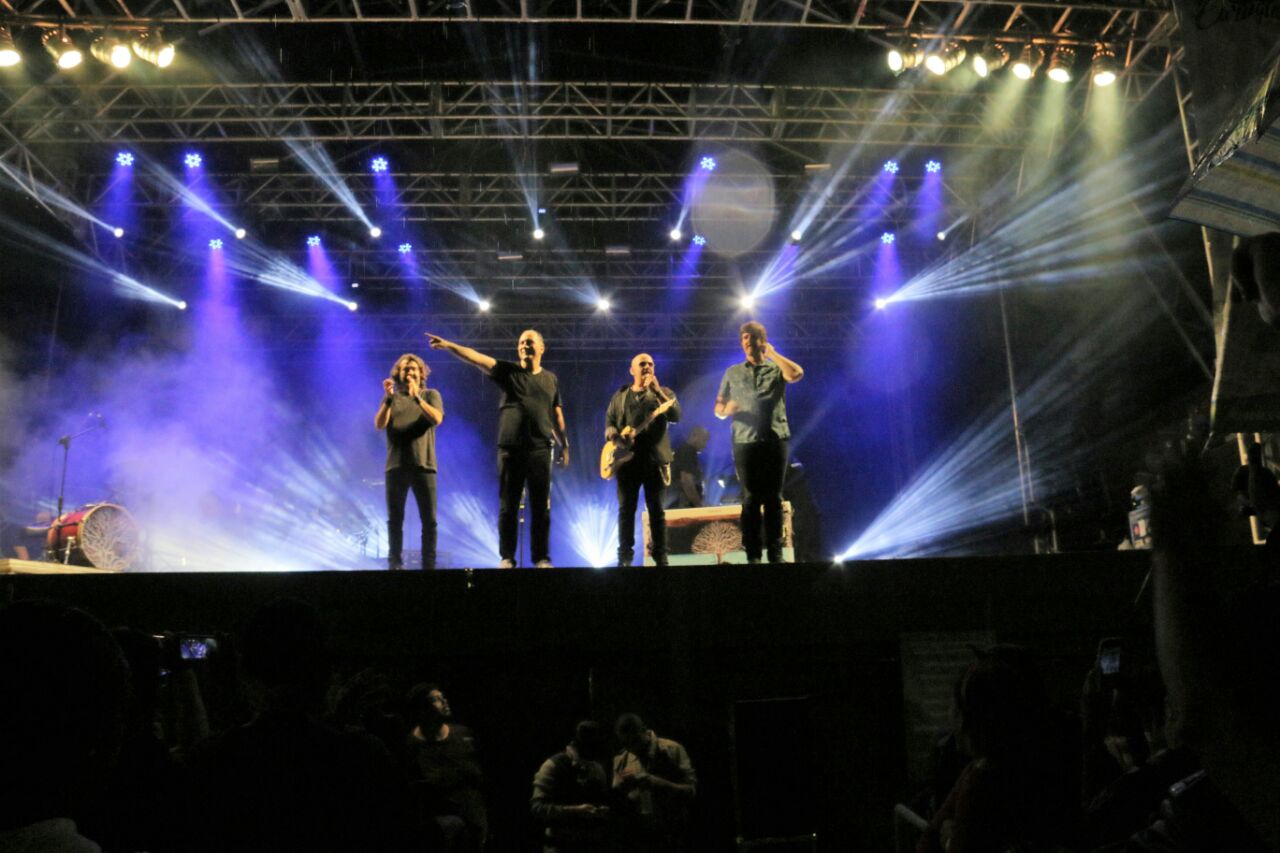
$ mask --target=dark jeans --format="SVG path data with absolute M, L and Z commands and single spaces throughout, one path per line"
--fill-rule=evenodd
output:
M 501 558 L 514 560 L 517 549 L 520 499 L 527 483 L 528 493 L 528 513 L 531 537 L 530 551 L 533 563 L 549 559 L 551 466 L 552 454 L 550 446 L 534 448 L 498 448 L 498 469 L 500 493 L 499 524 L 499 550 Z
M 436 474 L 419 467 L 399 467 L 385 471 L 385 490 L 388 515 L 388 557 L 390 566 L 397 568 L 402 567 L 403 529 L 405 509 L 408 491 L 412 489 L 419 514 L 422 530 L 422 568 L 435 569 L 437 534 L 436 509 L 437 498 Z
M 768 551 L 770 562 L 781 561 L 783 539 L 782 520 L 782 489 L 789 458 L 788 442 L 784 440 L 733 445 L 733 455 L 736 471 L 742 490 L 741 529 L 747 558 L 759 560 L 762 554 L 761 527 L 761 506 L 764 511 L 764 546 Z
M 652 459 L 636 457 L 617 470 L 616 477 L 616 487 L 618 503 L 618 556 L 620 564 L 629 565 L 634 557 L 635 533 L 635 517 L 640 489 L 644 488 L 646 509 L 648 510 L 651 534 L 652 552 L 656 562 L 661 562 L 667 556 L 665 514 L 663 503 L 665 488 L 663 483 L 660 465 Z

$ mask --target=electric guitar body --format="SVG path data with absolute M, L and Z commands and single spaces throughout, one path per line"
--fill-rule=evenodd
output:
M 636 437 L 651 425 L 659 417 L 674 405 L 677 399 L 673 397 L 661 404 L 647 417 L 644 423 L 626 438 L 619 436 L 605 442 L 600 455 L 600 476 L 606 480 L 612 479 L 621 467 L 634 458 L 634 442 Z

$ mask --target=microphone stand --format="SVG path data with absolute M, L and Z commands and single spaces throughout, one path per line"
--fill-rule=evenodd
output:
M 58 444 L 62 446 L 64 450 L 62 465 L 60 488 L 54 523 L 58 524 L 63 514 L 65 491 L 69 460 L 69 452 L 72 441 L 88 433 L 101 428 L 106 428 L 102 418 L 98 417 L 97 423 L 77 433 L 65 435 L 58 440 Z

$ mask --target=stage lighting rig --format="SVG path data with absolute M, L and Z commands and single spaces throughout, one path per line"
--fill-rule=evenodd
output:
M 963 45 L 957 42 L 953 42 L 944 46 L 939 52 L 929 54 L 925 60 L 925 66 L 927 70 L 936 76 L 943 76 L 963 63 L 967 55 L 967 51 Z
M 17 49 L 11 32 L 8 27 L 0 27 L 0 67 L 12 67 L 18 65 L 21 61 L 21 56 Z
M 795 243 L 799 243 L 803 238 L 803 232 L 800 228 L 796 228 L 791 231 L 790 235 L 790 239 Z
M 924 55 L 919 45 L 918 39 L 913 37 L 904 39 L 899 45 L 890 48 L 887 54 L 887 63 L 890 70 L 896 75 L 919 65 L 924 61 Z
M 1070 83 L 1072 79 L 1071 69 L 1075 59 L 1075 48 L 1063 44 L 1055 49 L 1050 60 L 1047 75 L 1050 80 L 1062 84 Z
M 536 227 L 532 232 L 532 238 L 537 241 L 541 241 L 545 236 L 545 231 L 540 227 Z
M 113 35 L 103 35 L 93 40 L 90 46 L 90 53 L 99 61 L 118 69 L 123 69 L 128 67 L 132 59 L 132 53 L 128 45 L 119 38 Z
M 609 311 L 611 307 L 610 301 L 604 297 L 600 297 L 596 303 L 597 310 L 603 313 Z
M 707 242 L 706 238 L 701 235 L 695 235 L 692 240 L 693 244 L 694 244 L 700 247 L 706 246 Z
M 117 239 L 122 239 L 125 233 L 124 228 L 117 226 L 112 229 L 113 236 Z
M 1095 86 L 1106 87 L 1114 84 L 1118 76 L 1119 68 L 1114 49 L 1106 45 L 1099 44 L 1095 49 L 1091 68 L 1092 80 Z
M 673 227 L 670 231 L 668 235 L 671 241 L 676 242 L 680 241 L 683 235 L 681 229 L 678 227 Z
M 234 235 L 237 240 L 243 240 L 247 235 L 247 231 L 244 227 L 239 227 L 234 230 Z
M 372 239 L 379 239 L 382 235 L 383 231 L 378 225 L 372 225 L 369 230 L 369 234 Z
M 83 54 L 70 38 L 64 30 L 58 29 L 48 31 L 42 39 L 45 49 L 49 52 L 60 69 L 68 70 L 79 66 L 83 60 Z
M 972 64 L 975 72 L 980 77 L 986 78 L 991 73 L 998 70 L 1006 65 L 1009 59 L 1009 53 L 1005 46 L 998 42 L 990 42 L 981 49 L 973 58 Z
M 1029 42 L 1022 48 L 1017 59 L 1013 64 L 1011 70 L 1016 77 L 1023 80 L 1030 80 L 1035 74 L 1043 60 L 1044 52 L 1039 46 Z
M 892 245 L 896 239 L 894 232 L 883 232 L 880 238 L 880 242 L 884 245 Z
M 159 32 L 143 32 L 133 39 L 130 45 L 133 53 L 140 59 L 161 69 L 168 68 L 176 58 L 176 49 L 173 44 L 165 41 Z
M 318 248 L 321 244 L 321 238 L 317 235 L 311 235 L 306 238 L 306 244 L 308 248 Z
M 486 299 L 480 299 L 477 303 L 477 307 L 480 312 L 485 313 L 489 312 L 492 307 L 492 303 Z
M 120 167 L 127 168 L 132 167 L 135 161 L 134 155 L 131 152 L 123 151 L 116 154 L 115 163 Z

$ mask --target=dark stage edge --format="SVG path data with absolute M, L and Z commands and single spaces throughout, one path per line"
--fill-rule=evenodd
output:
M 83 607 L 108 624 L 126 624 L 148 630 L 230 631 L 257 606 L 278 597 L 296 598 L 315 605 L 330 619 L 333 639 L 341 653 L 379 655 L 391 647 L 399 654 L 429 654 L 465 646 L 472 654 L 513 648 L 578 646 L 595 651 L 693 644 L 721 646 L 756 645 L 764 636 L 789 645 L 882 644 L 904 632 L 991 629 L 1017 634 L 1094 632 L 1130 621 L 1149 558 L 1139 551 L 1063 555 L 748 566 L 633 567 L 624 569 L 558 568 L 549 570 L 329 571 L 277 573 L 127 573 L 108 575 L 5 575 L 0 580 L 7 598 L 51 598 Z

